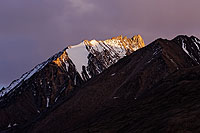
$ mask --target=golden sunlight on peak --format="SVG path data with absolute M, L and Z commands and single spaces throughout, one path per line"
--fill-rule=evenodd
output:
M 145 47 L 144 41 L 142 37 L 140 36 L 142 35 L 136 35 L 132 38 L 133 42 L 138 44 L 140 48 Z
M 61 63 L 68 60 L 68 56 L 66 51 L 64 51 L 62 55 L 55 60 L 53 62 L 59 66 L 60 66 L 63 64 Z
M 117 40 L 122 40 L 123 36 L 121 35 L 120 35 L 116 37 L 112 37 L 112 40 L 116 39 Z

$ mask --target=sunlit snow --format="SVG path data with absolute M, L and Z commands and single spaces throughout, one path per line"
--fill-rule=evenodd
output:
M 84 43 L 83 41 L 82 43 L 81 43 L 78 45 L 72 46 L 68 49 L 65 51 L 67 52 L 69 57 L 73 62 L 75 64 L 76 68 L 79 73 L 80 75 L 82 71 L 82 66 L 85 65 L 83 66 L 87 66 L 88 62 L 88 58 L 87 58 L 89 54 L 89 52 L 88 52 Z
M 45 63 L 42 63 L 38 65 L 30 71 L 22 75 L 21 78 L 18 79 L 12 82 L 8 87 L 3 90 L 0 91 L 0 97 L 4 96 L 6 94 L 14 88 L 19 85 L 20 85 L 20 83 L 27 80 L 28 79 L 34 74 L 38 71 L 42 69 L 48 62 L 43 62 Z

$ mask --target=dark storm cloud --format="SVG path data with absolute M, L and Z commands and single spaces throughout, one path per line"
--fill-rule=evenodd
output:
M 146 43 L 148 43 L 159 37 L 168 38 L 170 39 L 174 37 L 178 34 L 186 34 L 191 35 L 193 34 L 200 38 L 199 28 L 200 20 L 199 9 L 200 1 L 198 0 L 137 0 L 55 0 L 1 0 L 0 5 L 0 84 L 8 84 L 11 80 L 15 79 L 25 72 L 29 70 L 34 66 L 65 47 L 70 44 L 76 44 L 85 39 L 106 39 L 120 34 L 129 36 L 130 37 L 135 34 L 141 34 L 143 37 Z

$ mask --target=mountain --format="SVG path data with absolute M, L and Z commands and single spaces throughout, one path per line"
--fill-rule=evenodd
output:
M 50 111 L 47 116 L 38 120 L 25 128 L 19 129 L 19 131 L 35 132 L 71 132 L 69 133 L 86 132 L 92 133 L 95 132 L 109 133 L 122 132 L 200 132 L 198 116 L 200 115 L 200 102 L 199 104 L 200 96 L 200 68 L 199 64 L 200 54 L 200 40 L 194 36 L 190 37 L 184 36 L 178 36 L 172 40 L 158 39 L 145 47 L 136 51 L 130 55 L 123 58 L 100 74 L 84 84 L 71 98 L 66 100 L 58 107 Z
M 25 73 L 18 79 L 12 82 L 7 88 L 3 88 L 0 92 L 0 113 L 1 117 L 0 122 L 0 129 L 6 129 L 6 128 L 24 124 L 41 115 L 49 110 L 49 108 L 53 108 L 57 103 L 62 102 L 63 99 L 70 97 L 72 93 L 87 81 L 103 72 L 105 70 L 120 59 L 145 46 L 143 39 L 140 35 L 137 35 L 132 38 L 122 37 L 123 36 L 114 37 L 110 39 L 103 41 L 92 40 L 90 41 L 86 40 L 77 45 L 67 47 L 63 50 L 50 58 L 46 61 L 40 64 L 35 67 L 30 71 Z
M 90 41 L 91 44 L 85 41 L 87 51 L 97 49 L 96 44 L 101 44 L 106 47 L 112 46 L 107 52 L 99 50 L 101 54 L 93 56 L 87 56 L 88 65 L 83 60 L 86 54 L 82 54 L 77 63 L 75 61 L 74 51 L 83 51 L 80 45 L 66 49 L 55 57 L 50 58 L 51 62 L 34 74 L 24 83 L 22 83 L 20 91 L 16 89 L 4 95 L 2 99 L 0 113 L 1 117 L 0 122 L 2 132 L 30 132 L 34 133 L 43 132 L 47 132 L 51 133 L 58 132 L 83 133 L 85 132 L 90 133 L 97 132 L 101 133 L 130 132 L 200 132 L 200 122 L 198 118 L 200 115 L 200 64 L 200 40 L 194 36 L 188 37 L 189 36 L 180 35 L 171 40 L 163 39 L 159 38 L 150 44 L 144 47 L 143 42 L 138 36 L 129 39 L 132 43 L 136 41 L 142 43 L 136 43 L 137 50 L 129 48 L 129 50 L 124 49 L 125 52 L 119 52 L 119 50 L 113 50 L 113 46 L 119 41 L 107 45 L 97 41 Z M 57 102 L 52 103 L 52 100 L 42 102 L 41 106 L 37 103 L 39 98 L 46 99 L 45 94 L 51 94 L 51 100 L 54 92 L 58 87 L 63 88 L 59 84 L 65 84 L 65 93 L 59 93 L 60 97 Z M 43 78 L 46 80 L 41 83 L 47 85 L 40 87 L 39 85 L 36 87 L 37 91 L 34 98 L 34 91 L 25 86 L 39 82 Z M 101 59 L 103 55 L 104 59 L 100 64 L 95 62 L 96 58 Z M 53 86 L 49 88 L 48 83 L 50 80 Z M 74 73 L 69 76 L 71 81 L 67 81 L 69 73 Z M 80 76 L 75 80 L 71 77 L 75 77 L 76 74 Z M 77 65 L 79 62 L 83 62 L 84 66 Z M 116 55 L 125 55 L 118 59 Z M 90 65 L 89 60 L 96 65 Z M 99 72 L 93 76 L 93 71 Z M 115 39 L 122 39 L 122 37 L 112 38 Z M 116 54 L 112 54 L 112 51 L 117 51 Z M 112 64 L 108 65 L 111 59 Z M 50 88 L 51 93 L 47 92 Z M 76 81 L 81 78 L 80 82 Z M 17 94 L 21 91 L 21 95 Z M 74 83 L 81 83 L 78 85 Z

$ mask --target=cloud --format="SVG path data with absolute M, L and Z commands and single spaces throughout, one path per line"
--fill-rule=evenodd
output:
M 87 13 L 93 11 L 95 9 L 95 5 L 91 2 L 87 0 L 69 0 L 70 4 L 71 2 L 72 7 L 76 9 L 77 12 L 83 14 L 83 13 Z

